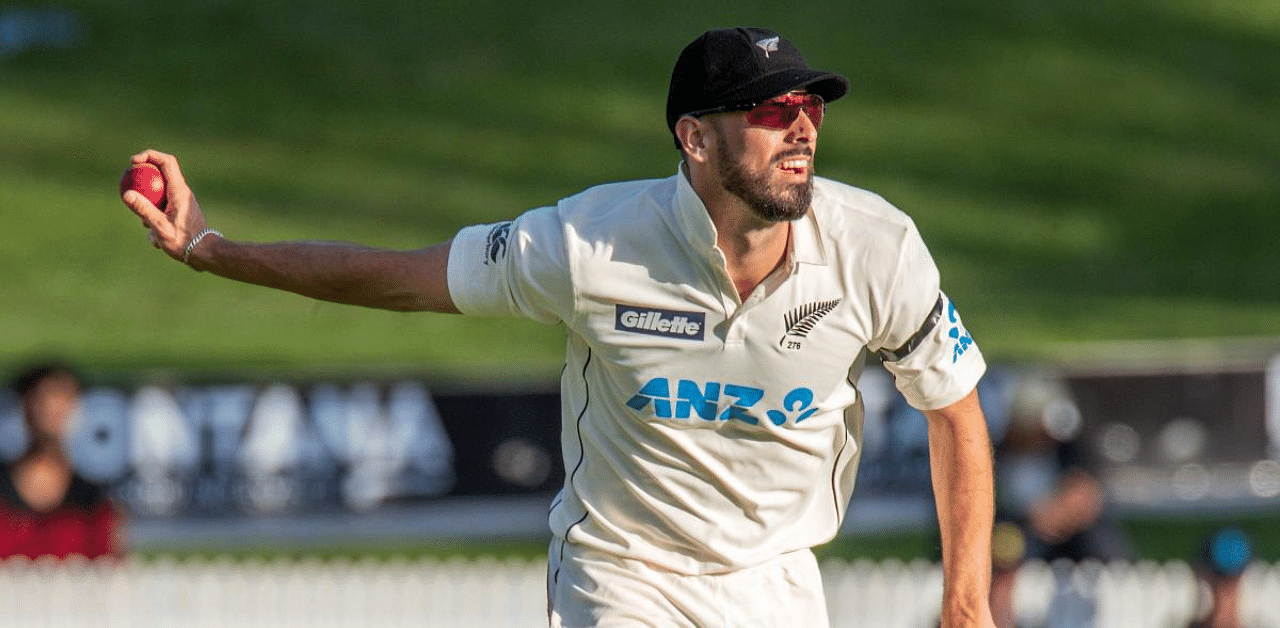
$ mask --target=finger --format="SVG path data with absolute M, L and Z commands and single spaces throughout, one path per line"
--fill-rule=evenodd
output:
M 129 190 L 121 197 L 124 204 L 139 217 L 141 218 L 144 226 L 150 229 L 153 225 L 168 224 L 167 216 L 157 208 L 141 194 L 134 190 Z
M 174 157 L 173 155 L 152 149 L 147 149 L 130 157 L 130 161 L 135 164 L 149 163 L 153 163 L 153 160 L 157 160 Z
M 166 196 L 171 198 L 178 188 L 186 188 L 186 183 L 177 160 L 176 156 L 153 149 L 149 149 L 131 156 L 130 161 L 135 164 L 150 163 L 159 168 L 166 184 Z

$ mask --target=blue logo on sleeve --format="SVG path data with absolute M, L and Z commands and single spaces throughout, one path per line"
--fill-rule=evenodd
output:
M 952 326 L 947 335 L 956 341 L 952 351 L 953 365 L 968 350 L 973 343 L 973 339 L 960 320 L 954 303 L 948 300 L 948 319 Z

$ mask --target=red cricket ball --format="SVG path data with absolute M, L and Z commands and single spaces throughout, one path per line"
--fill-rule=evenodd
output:
M 165 190 L 165 182 L 160 170 L 154 165 L 149 163 L 133 164 L 123 175 L 120 182 L 120 195 L 131 189 L 140 193 L 158 208 L 163 209 L 166 201 Z

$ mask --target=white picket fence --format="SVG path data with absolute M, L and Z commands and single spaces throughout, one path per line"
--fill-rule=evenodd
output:
M 220 559 L 133 561 L 118 563 L 55 562 L 14 560 L 0 562 L 0 627 L 186 628 L 264 628 L 415 627 L 468 628 L 545 627 L 545 564 L 541 561 L 509 560 L 407 560 L 238 562 Z M 1165 628 L 1183 625 L 1196 609 L 1200 591 L 1191 569 L 1181 562 L 1131 564 L 1031 565 L 1022 572 L 1015 592 L 1016 606 L 1026 626 L 1066 625 L 1077 610 L 1086 609 L 1093 622 L 1070 624 L 1100 628 Z M 930 562 L 827 561 L 822 565 L 833 627 L 886 628 L 932 628 L 936 623 L 942 583 L 940 567 Z M 1246 573 L 1243 612 L 1247 625 L 1280 627 L 1280 565 L 1256 564 Z

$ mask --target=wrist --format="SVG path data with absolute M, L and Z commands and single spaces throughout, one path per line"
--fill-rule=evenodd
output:
M 218 230 L 206 227 L 195 234 L 188 243 L 183 251 L 182 262 L 197 271 L 202 273 L 202 269 L 196 267 L 192 262 L 192 255 L 202 243 L 210 236 L 216 236 L 221 239 L 222 235 Z

